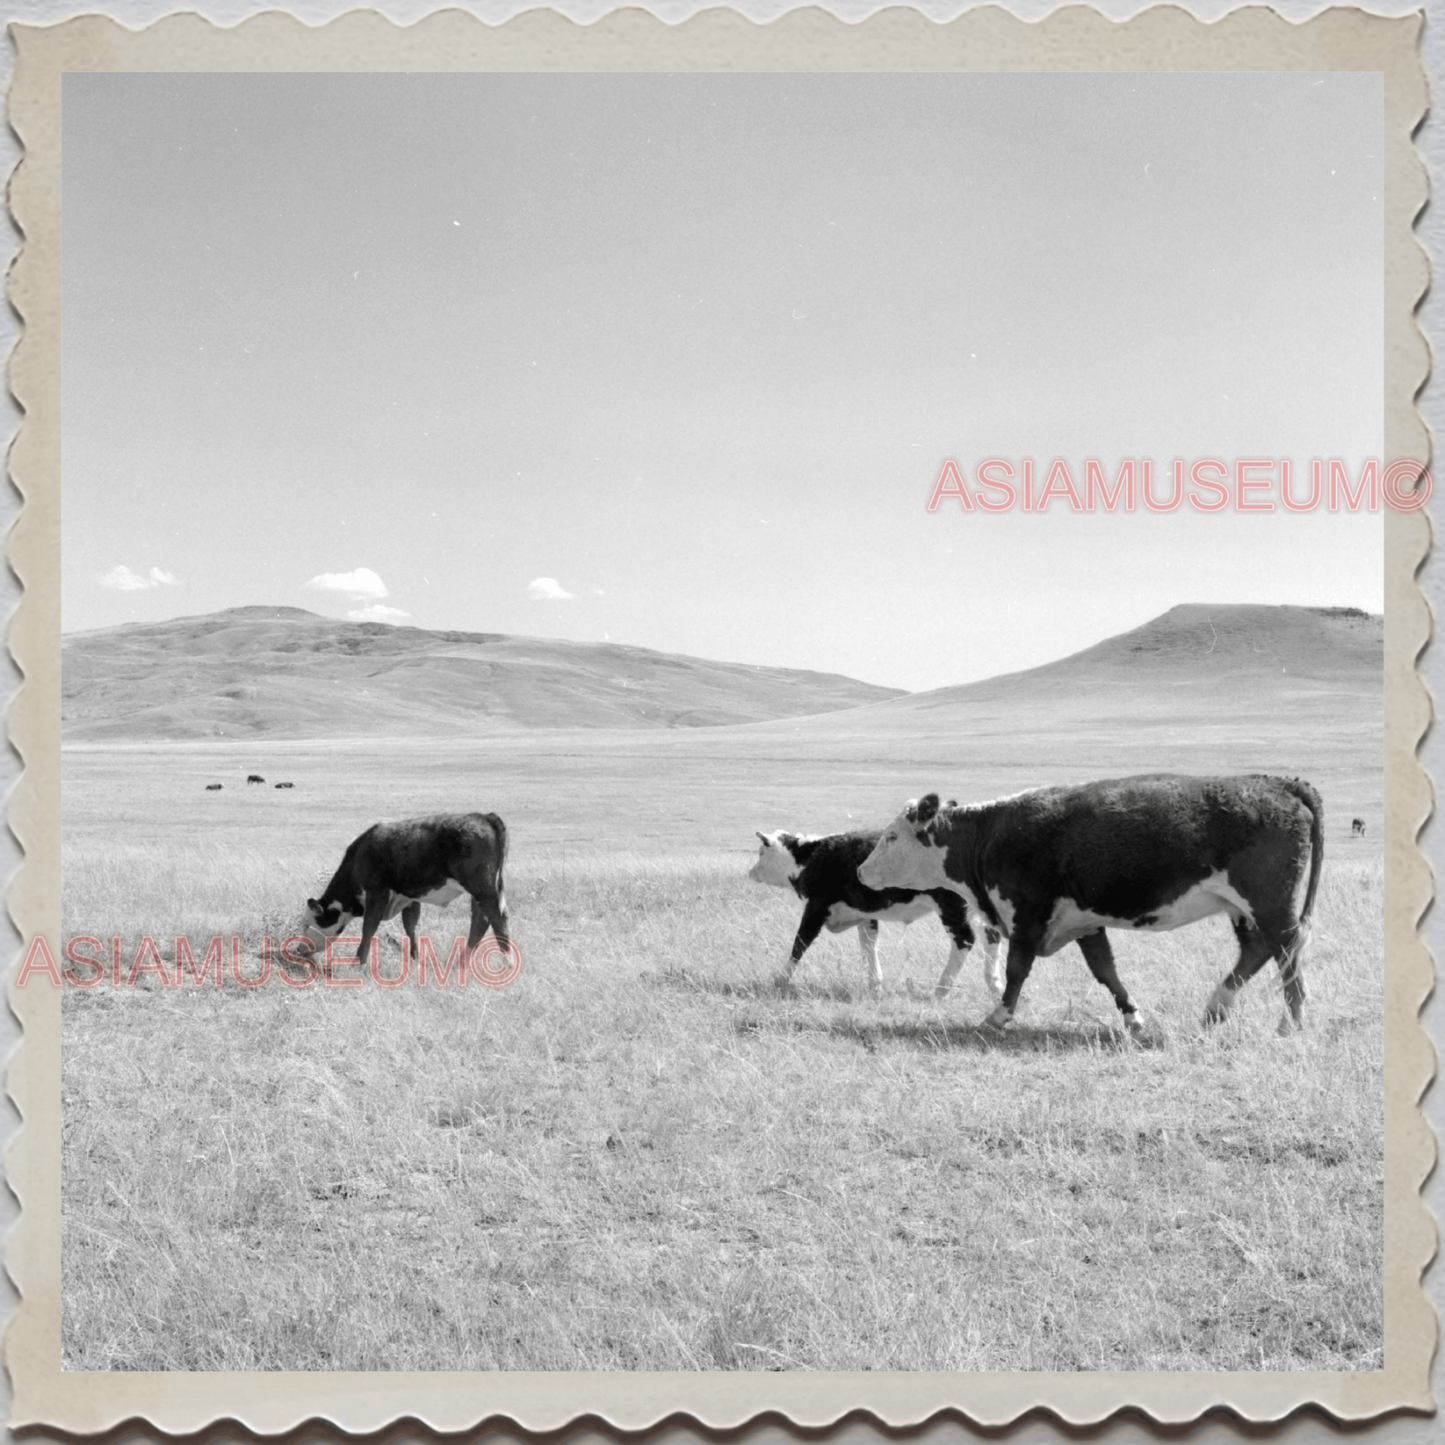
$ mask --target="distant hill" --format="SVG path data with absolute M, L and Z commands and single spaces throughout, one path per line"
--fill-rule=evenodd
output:
M 1015 769 L 1021 781 L 1036 780 L 1063 763 L 1077 771 L 1157 769 L 1299 769 L 1315 751 L 1354 759 L 1353 769 L 1379 774 L 1383 758 L 1383 618 L 1351 608 L 1188 604 L 1056 662 L 974 683 L 905 695 L 826 716 L 758 724 L 752 731 L 818 748 L 849 744 L 867 756 L 886 748 L 888 755 L 935 759 L 964 771 L 984 766 Z
M 757 755 L 792 760 L 803 778 L 822 768 L 835 780 L 840 810 L 812 815 L 798 825 L 815 829 L 848 826 L 860 817 L 886 821 L 904 799 L 934 789 L 964 801 L 978 801 L 1045 784 L 1157 771 L 1240 773 L 1258 771 L 1307 776 L 1324 791 L 1331 829 L 1347 828 L 1351 815 L 1362 816 L 1375 831 L 1383 820 L 1383 618 L 1354 609 L 1237 605 L 1183 605 L 1132 630 L 1049 664 L 971 684 L 911 694 L 836 713 L 758 723 L 745 728 Z M 871 785 L 880 768 L 909 777 L 906 791 Z
M 1132 704 L 1171 700 L 1182 690 L 1202 689 L 1217 696 L 1239 695 L 1256 701 L 1314 683 L 1383 692 L 1383 617 L 1352 608 L 1314 608 L 1244 604 L 1181 604 L 1139 627 L 1054 662 L 980 682 L 909 695 L 878 706 L 897 711 L 930 711 L 1005 699 L 1080 699 L 1081 694 L 1128 696 Z
M 333 736 L 456 736 L 519 728 L 690 728 L 749 722 L 845 709 L 900 695 L 897 691 L 823 673 L 715 662 L 628 646 L 336 621 L 297 608 L 252 606 L 205 615 L 62 636 L 62 737 L 68 741 L 138 742 L 171 739 L 303 739 Z

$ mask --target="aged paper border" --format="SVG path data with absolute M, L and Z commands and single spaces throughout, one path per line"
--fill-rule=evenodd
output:
M 8 110 L 25 155 L 11 182 L 10 205 L 24 240 L 8 286 L 24 331 L 10 363 L 10 385 L 26 416 L 9 462 L 25 506 L 9 537 L 9 559 L 26 590 L 8 637 L 25 680 L 8 720 L 26 771 L 11 800 L 10 823 L 27 854 L 8 901 L 24 940 L 43 935 L 58 958 L 60 902 L 59 601 L 60 477 L 60 82 L 63 71 L 606 70 L 1128 70 L 1379 71 L 1385 80 L 1385 460 L 1428 457 L 1428 437 L 1413 401 L 1428 372 L 1428 352 L 1412 313 L 1427 283 L 1428 263 L 1410 228 L 1426 197 L 1425 171 L 1409 139 L 1426 110 L 1426 83 L 1417 52 L 1422 16 L 1387 18 L 1339 8 L 1299 25 L 1257 6 L 1206 26 L 1175 7 L 1157 7 L 1122 25 L 1076 6 L 1029 25 L 991 7 L 939 26 L 911 10 L 891 9 L 852 26 L 818 10 L 795 11 L 763 26 L 718 9 L 671 27 L 638 10 L 618 11 L 585 28 L 550 12 L 529 11 L 498 27 L 451 10 L 402 29 L 372 12 L 352 12 L 317 30 L 274 12 L 223 31 L 197 15 L 175 16 L 136 33 L 96 15 L 49 27 L 11 26 L 18 57 Z M 1073 1425 L 1091 1425 L 1127 1408 L 1178 1425 L 1221 1406 L 1250 1421 L 1273 1421 L 1309 1404 L 1344 1422 L 1435 1408 L 1428 1382 L 1437 1324 L 1419 1280 L 1435 1249 L 1435 1226 L 1418 1193 L 1436 1152 L 1416 1102 L 1433 1075 L 1434 1053 L 1417 1017 L 1432 984 L 1432 963 L 1415 927 L 1431 896 L 1431 875 L 1415 841 L 1432 807 L 1429 783 L 1415 756 L 1431 710 L 1413 663 L 1430 635 L 1429 611 L 1414 579 L 1430 545 L 1426 512 L 1385 514 L 1386 884 L 1385 1360 L 1380 1372 L 995 1374 L 380 1373 L 186 1374 L 61 1372 L 60 1363 L 60 992 L 37 980 L 8 994 L 25 1032 L 7 1081 L 23 1122 L 6 1162 L 22 1211 L 5 1259 L 22 1301 L 5 1334 L 5 1360 L 14 1387 L 10 1424 L 94 1433 L 132 1419 L 181 1434 L 227 1417 L 266 1434 L 320 1418 L 357 1433 L 409 1418 L 448 1432 L 503 1418 L 534 1431 L 559 1429 L 587 1415 L 633 1431 L 683 1413 L 707 1428 L 732 1428 L 770 1412 L 815 1429 L 860 1412 L 891 1428 L 919 1424 L 943 1412 L 995 1429 L 1040 1408 Z

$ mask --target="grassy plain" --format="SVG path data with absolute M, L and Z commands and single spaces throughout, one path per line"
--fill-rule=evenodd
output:
M 1375 1369 L 1382 1356 L 1382 890 L 1378 784 L 1356 732 L 1292 738 L 1288 716 L 1260 728 L 1256 752 L 1208 734 L 1189 753 L 1191 771 L 1281 767 L 1311 777 L 1327 801 L 1327 867 L 1306 969 L 1311 993 L 1307 1033 L 1277 1039 L 1278 978 L 1262 974 L 1225 1027 L 1205 1033 L 1197 1019 L 1233 952 L 1220 919 L 1171 934 L 1115 938 L 1123 979 L 1168 1038 L 1157 1050 L 1130 1045 L 1074 948 L 1035 966 L 1017 1027 L 1005 1037 L 976 1028 L 988 1007 L 977 965 L 943 1006 L 926 997 L 946 951 L 936 922 L 883 930 L 884 995 L 867 997 L 853 935 L 819 940 L 786 999 L 769 982 L 797 926 L 797 902 L 745 881 L 753 827 L 822 831 L 886 818 L 931 786 L 964 799 L 1176 762 L 1183 734 L 1074 733 L 1061 715 L 1057 737 L 1000 738 L 996 749 L 840 736 L 824 744 L 788 726 L 642 734 L 554 733 L 479 741 L 73 747 L 64 754 L 64 931 L 122 937 L 127 961 L 140 940 L 239 934 L 251 969 L 263 935 L 282 935 L 357 831 L 377 818 L 461 807 L 501 811 L 512 833 L 507 889 L 525 968 L 511 988 L 221 986 L 72 987 L 64 997 L 63 1360 L 75 1369 Z M 443 954 L 466 914 L 423 914 Z M 1352 814 L 1370 823 L 1364 841 L 1348 837 Z

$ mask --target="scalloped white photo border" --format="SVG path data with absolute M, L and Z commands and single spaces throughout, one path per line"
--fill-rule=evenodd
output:
M 632 9 L 581 27 L 553 12 L 529 11 L 497 27 L 451 10 L 402 29 L 374 12 L 354 11 L 317 30 L 274 11 L 225 30 L 196 15 L 178 15 L 134 33 L 99 15 L 50 26 L 11 26 L 16 59 L 8 113 L 24 156 L 10 183 L 10 210 L 24 239 L 7 288 L 22 327 L 8 379 L 25 416 L 9 464 L 24 505 L 9 538 L 8 557 L 25 590 L 8 637 L 25 680 L 8 719 L 25 771 L 10 800 L 10 824 L 26 853 L 8 902 L 24 942 L 43 935 L 58 958 L 60 903 L 60 76 L 66 71 L 710 70 L 957 71 L 1378 71 L 1385 81 L 1385 462 L 1428 455 L 1428 435 L 1413 402 L 1430 363 L 1414 314 L 1429 268 L 1411 226 L 1426 197 L 1426 173 L 1410 139 L 1428 104 L 1416 16 L 1386 17 L 1340 8 L 1299 24 L 1256 6 L 1207 25 L 1169 6 L 1118 23 L 1080 5 L 1028 24 L 992 7 L 940 24 L 900 8 L 849 25 L 820 10 L 793 11 L 764 26 L 726 10 L 708 10 L 675 27 Z M 1429 612 L 1415 580 L 1431 541 L 1427 514 L 1385 512 L 1386 891 L 1385 1366 L 1379 1372 L 943 1373 L 377 1373 L 185 1374 L 63 1372 L 60 1367 L 60 995 L 42 984 L 8 991 L 24 1033 L 6 1079 L 22 1121 L 6 1163 L 22 1214 L 7 1243 L 6 1264 L 21 1298 L 3 1342 L 13 1392 L 10 1423 L 93 1433 L 131 1420 L 180 1434 L 228 1417 L 264 1434 L 320 1418 L 359 1433 L 408 1417 L 450 1432 L 488 1421 L 550 1431 L 589 1415 L 633 1431 L 674 1416 L 725 1429 L 774 1411 L 801 1427 L 822 1427 L 858 1411 L 894 1428 L 921 1423 L 945 1411 L 994 1429 L 1040 1408 L 1078 1426 L 1100 1422 L 1126 1409 L 1176 1425 L 1223 1407 L 1250 1421 L 1277 1421 L 1308 1405 L 1342 1422 L 1434 1408 L 1428 1377 L 1438 1328 L 1420 1279 L 1436 1248 L 1435 1225 L 1419 1194 L 1436 1152 L 1417 1102 L 1434 1073 L 1434 1051 L 1418 1019 L 1434 970 L 1416 927 L 1431 898 L 1431 875 L 1415 841 L 1432 805 L 1429 782 L 1415 755 L 1431 712 L 1414 664 L 1430 633 Z

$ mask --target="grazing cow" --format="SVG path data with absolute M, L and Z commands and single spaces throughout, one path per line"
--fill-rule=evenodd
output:
M 295 785 L 291 782 L 287 781 L 285 782 L 278 782 L 273 786 L 277 789 L 292 789 Z
M 1365 835 L 1366 829 L 1366 825 L 1364 820 L 1357 817 L 1352 819 L 1352 835 L 1357 837 Z
M 220 782 L 206 785 L 206 791 L 217 791 L 222 790 L 223 786 Z
M 246 779 L 248 785 L 257 784 L 264 784 L 265 780 L 261 775 L 251 774 Z
M 507 844 L 507 827 L 497 814 L 470 813 L 441 815 L 372 825 L 349 845 L 341 863 L 319 899 L 308 899 L 302 927 L 314 952 L 359 914 L 363 920 L 358 960 L 366 960 L 371 941 L 382 921 L 400 914 L 415 957 L 418 950 L 416 927 L 422 902 L 441 908 L 465 892 L 472 898 L 468 949 L 475 949 L 490 926 L 501 949 L 510 953 L 503 873 Z
M 1009 936 L 1005 992 L 987 1022 L 1000 1028 L 1009 1025 L 1035 956 L 1049 956 L 1076 939 L 1093 975 L 1110 991 L 1131 1033 L 1144 1033 L 1143 1021 L 1119 980 L 1105 929 L 1170 930 L 1222 911 L 1230 916 L 1240 947 L 1239 961 L 1210 997 L 1204 1021 L 1223 1019 L 1239 989 L 1272 957 L 1279 963 L 1288 1008 L 1280 1031 L 1301 1024 L 1305 988 L 1299 962 L 1318 886 L 1323 852 L 1323 808 L 1318 792 L 1306 781 L 1261 775 L 1222 777 L 1151 775 L 1074 786 L 1043 788 L 989 803 L 940 809 L 936 793 L 910 804 L 886 830 L 858 873 L 867 887 L 950 888 Z M 1307 872 L 1302 906 L 1296 909 L 1295 895 Z
M 939 914 L 953 944 L 935 992 L 940 999 L 949 991 L 974 940 L 965 905 L 957 895 L 946 888 L 930 892 L 890 888 L 879 892 L 861 885 L 857 870 L 879 839 L 878 831 L 804 837 L 787 832 L 757 833 L 761 841 L 758 858 L 748 875 L 752 880 L 780 888 L 791 888 L 806 904 L 788 960 L 777 980 L 786 989 L 801 959 L 823 928 L 835 933 L 856 926 L 871 990 L 876 993 L 883 983 L 876 945 L 881 921 L 898 921 L 905 925 L 933 913 Z M 985 929 L 989 950 L 985 960 L 985 980 L 996 998 L 1003 990 L 999 934 L 991 925 Z

